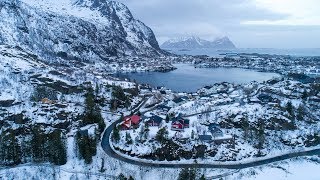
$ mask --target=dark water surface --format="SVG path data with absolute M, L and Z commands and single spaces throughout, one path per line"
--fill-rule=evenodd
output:
M 162 86 L 166 87 L 174 91 L 179 92 L 196 92 L 199 88 L 217 83 L 224 82 L 237 83 L 239 84 L 254 81 L 262 82 L 273 78 L 274 77 L 279 77 L 279 75 L 275 73 L 258 72 L 253 70 L 242 69 L 236 68 L 195 68 L 191 65 L 187 64 L 174 64 L 179 69 L 169 72 L 165 73 L 157 72 L 146 72 L 130 73 L 126 73 L 116 74 L 117 77 L 133 79 L 140 83 L 146 83 L 151 85 L 155 87 Z

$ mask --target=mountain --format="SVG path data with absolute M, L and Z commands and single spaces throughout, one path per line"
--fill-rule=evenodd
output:
M 169 40 L 165 42 L 161 45 L 161 48 L 168 49 L 176 48 L 179 49 L 188 49 L 205 48 L 224 49 L 232 49 L 236 48 L 236 47 L 231 40 L 227 37 L 217 38 L 216 40 L 212 41 L 210 41 L 204 40 L 198 37 L 192 36 L 190 37 L 185 37 L 174 39 Z
M 152 30 L 140 21 L 135 19 L 128 8 L 123 4 L 115 1 L 97 0 L 50 0 L 46 1 L 40 0 L 0 0 L 0 35 L 0 44 L 14 46 L 18 46 L 27 51 L 33 52 L 47 61 L 57 61 L 57 59 L 68 60 L 73 59 L 83 61 L 91 61 L 108 60 L 109 57 L 138 56 L 161 56 L 164 52 L 160 48 Z

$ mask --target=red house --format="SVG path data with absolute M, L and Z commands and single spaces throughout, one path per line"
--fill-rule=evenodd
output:
M 183 131 L 185 128 L 189 128 L 190 121 L 187 119 L 185 119 L 180 116 L 177 116 L 179 117 L 173 119 L 171 125 L 171 130 Z
M 135 127 L 139 124 L 141 119 L 140 116 L 136 115 L 132 115 L 134 116 L 127 116 L 123 118 L 122 129 L 129 130 L 127 129 L 131 129 Z
M 182 131 L 184 130 L 184 125 L 179 121 L 174 121 L 176 122 L 172 122 L 171 126 L 171 130 L 175 130 Z

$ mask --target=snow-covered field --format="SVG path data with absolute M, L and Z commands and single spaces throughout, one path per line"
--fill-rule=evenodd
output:
M 49 165 L 24 165 L 14 168 L 0 170 L 0 177 L 5 180 L 14 179 L 44 179 L 48 180 L 61 179 L 90 179 L 94 180 L 99 179 L 114 179 L 121 173 L 127 176 L 132 176 L 137 180 L 176 180 L 180 171 L 179 169 L 170 169 L 141 167 L 124 163 L 107 157 L 102 153 L 95 158 L 94 164 L 98 164 L 101 165 L 101 158 L 105 158 L 105 172 L 101 173 L 99 166 L 89 166 L 81 164 L 74 164 L 70 163 L 60 167 L 56 167 Z M 239 170 L 217 169 L 198 169 L 198 175 L 204 174 L 207 179 L 213 178 L 217 179 L 221 178 L 225 180 L 238 180 L 243 179 L 248 180 L 266 180 L 271 178 L 277 180 L 302 180 L 300 179 L 316 180 L 320 179 L 320 174 L 317 173 L 320 169 L 319 157 L 316 156 L 311 158 L 298 158 L 252 168 L 248 168 Z

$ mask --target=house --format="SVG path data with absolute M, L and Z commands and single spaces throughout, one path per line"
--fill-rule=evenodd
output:
M 222 137 L 224 135 L 222 131 L 218 126 L 218 125 L 213 123 L 209 125 L 208 129 L 211 133 L 214 138 L 218 137 Z
M 201 142 L 211 143 L 212 141 L 212 136 L 210 135 L 199 135 L 198 137 Z
M 129 130 L 127 129 L 131 129 L 137 127 L 137 125 L 139 125 L 141 118 L 141 117 L 137 115 L 133 115 L 131 116 L 127 116 L 123 118 L 122 129 Z
M 177 117 L 172 119 L 171 128 L 173 130 L 182 131 L 186 128 L 189 128 L 190 121 L 187 119 L 182 118 L 180 115 Z
M 183 97 L 179 97 L 172 100 L 172 102 L 176 104 L 176 105 L 180 105 L 184 103 L 183 102 L 189 99 L 187 96 L 181 96 Z
M 171 107 L 163 105 L 159 105 L 158 107 L 157 105 L 157 108 L 165 112 L 168 112 L 171 108 Z
M 266 103 L 274 101 L 273 100 L 273 99 L 270 95 L 266 94 L 260 94 L 257 98 L 262 102 Z
M 185 101 L 184 99 L 180 98 L 176 98 L 172 100 L 175 104 L 180 104 Z
M 44 98 L 41 100 L 42 104 L 52 104 L 54 102 L 52 101 L 51 100 L 47 98 Z
M 166 95 L 167 94 L 166 91 L 162 90 L 159 92 L 163 95 Z
M 155 115 L 151 117 L 150 116 L 149 120 L 146 121 L 146 125 L 147 124 L 150 126 L 160 126 L 163 120 L 160 116 L 157 116 Z

